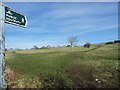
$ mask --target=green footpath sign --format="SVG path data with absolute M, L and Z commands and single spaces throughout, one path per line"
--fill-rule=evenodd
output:
M 27 20 L 25 15 L 20 13 L 13 10 L 8 7 L 5 7 L 5 23 L 13 24 L 16 25 L 24 27 L 26 27 L 27 23 Z

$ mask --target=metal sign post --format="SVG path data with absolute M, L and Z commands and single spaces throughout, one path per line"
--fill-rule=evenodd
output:
M 27 20 L 25 15 L 20 13 L 13 10 L 8 7 L 4 6 L 2 2 L 0 0 L 0 90 L 2 89 L 2 90 L 6 88 L 5 77 L 5 38 L 4 23 L 6 23 L 16 25 L 23 27 L 26 27 L 27 23 Z
M 0 90 L 3 89 L 7 88 L 6 87 L 5 78 L 5 41 L 4 28 L 4 20 L 5 16 L 4 13 L 5 15 L 4 10 L 3 4 L 0 0 Z

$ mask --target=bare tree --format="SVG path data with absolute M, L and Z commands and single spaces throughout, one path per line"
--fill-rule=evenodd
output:
M 68 39 L 68 43 L 70 43 L 70 46 L 75 46 L 79 40 L 78 37 L 79 36 L 70 36 Z

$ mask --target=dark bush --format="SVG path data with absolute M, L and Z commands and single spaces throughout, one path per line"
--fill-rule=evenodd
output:
M 70 47 L 72 45 L 67 45 L 67 47 Z
M 114 44 L 116 42 L 111 42 L 113 41 L 109 42 L 104 43 L 106 44 Z
M 33 49 L 38 49 L 38 46 L 34 45 L 36 46 L 33 46 Z
M 87 43 L 83 46 L 89 48 L 91 44 L 89 43 Z
M 114 42 L 116 43 L 120 43 L 120 40 L 115 40 Z

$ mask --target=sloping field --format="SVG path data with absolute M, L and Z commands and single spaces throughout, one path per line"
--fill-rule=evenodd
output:
M 93 45 L 89 48 L 85 48 L 81 46 L 79 47 L 60 47 L 44 49 L 29 50 L 25 50 L 19 51 L 21 50 L 11 51 L 7 51 L 6 54 L 6 64 L 13 72 L 14 70 L 14 79 L 12 79 L 10 84 L 9 85 L 10 87 L 17 88 L 46 88 L 50 87 L 54 88 L 58 88 L 62 87 L 67 88 L 74 88 L 93 87 L 110 87 L 108 88 L 114 87 L 118 87 L 119 82 L 118 81 L 118 74 L 120 71 L 118 67 L 120 61 L 118 58 L 118 44 L 111 44 L 109 45 L 100 44 L 96 45 Z

